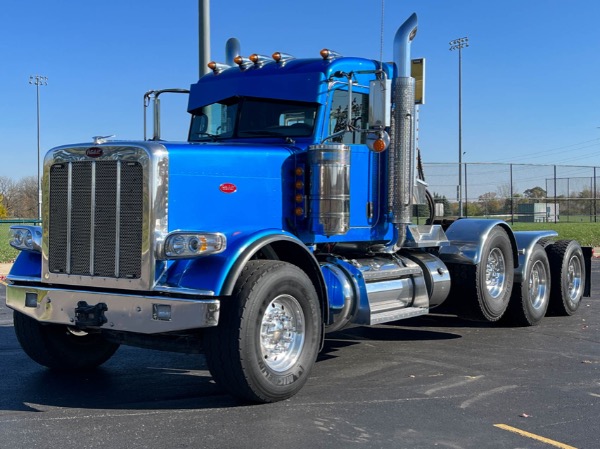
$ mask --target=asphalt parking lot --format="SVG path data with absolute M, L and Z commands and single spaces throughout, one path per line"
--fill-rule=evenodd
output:
M 167 353 L 124 347 L 99 370 L 81 375 L 55 374 L 35 364 L 22 352 L 14 334 L 11 311 L 4 306 L 5 286 L 0 283 L 0 448 L 247 448 L 332 448 L 364 447 L 381 448 L 600 448 L 600 259 L 592 263 L 594 286 L 592 298 L 586 298 L 575 317 L 546 317 L 538 327 L 512 328 L 463 321 L 451 316 L 432 315 L 369 328 L 356 328 L 330 335 L 306 386 L 296 397 L 280 403 L 255 406 L 240 405 L 217 388 L 206 369 L 202 356 Z

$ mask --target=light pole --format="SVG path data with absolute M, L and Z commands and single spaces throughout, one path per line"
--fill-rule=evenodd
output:
M 38 219 L 41 219 L 41 195 L 40 172 L 40 97 L 39 90 L 40 86 L 46 86 L 48 81 L 47 77 L 39 75 L 29 76 L 29 84 L 36 85 L 36 94 L 37 128 L 37 181 L 38 203 Z
M 449 42 L 450 47 L 450 51 L 458 50 L 459 59 L 458 72 L 458 122 L 459 120 L 458 129 L 458 176 L 459 174 L 458 185 L 459 216 L 463 217 L 462 190 L 462 49 L 469 46 L 468 41 L 468 37 L 462 37 Z

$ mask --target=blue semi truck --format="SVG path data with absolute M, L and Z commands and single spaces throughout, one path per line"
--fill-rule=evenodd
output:
M 242 58 L 233 44 L 227 48 L 227 64 L 209 63 L 211 70 L 190 87 L 188 110 L 192 120 L 187 143 L 160 140 L 158 113 L 152 140 L 114 141 L 98 138 L 90 143 L 61 146 L 48 151 L 43 163 L 42 226 L 12 226 L 12 245 L 21 250 L 7 279 L 7 305 L 14 310 L 14 327 L 21 346 L 34 361 L 54 370 L 77 370 L 95 368 L 109 359 L 121 344 L 205 354 L 212 377 L 233 395 L 249 402 L 273 402 L 291 397 L 305 384 L 327 333 L 357 325 L 375 325 L 425 314 L 438 306 L 466 318 L 493 322 L 501 320 L 518 325 L 536 325 L 548 312 L 573 315 L 584 296 L 589 296 L 591 251 L 574 241 L 556 240 L 556 232 L 513 232 L 504 221 L 477 219 L 437 220 L 427 187 L 415 172 L 415 80 L 411 76 L 410 46 L 418 27 L 414 13 L 395 33 L 393 63 L 344 56 L 325 49 L 315 59 L 296 59 L 284 53 Z M 415 204 L 429 204 L 430 218 L 425 225 L 411 224 Z

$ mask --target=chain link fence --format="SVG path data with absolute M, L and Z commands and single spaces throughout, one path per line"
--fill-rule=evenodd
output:
M 436 216 L 449 216 L 496 217 L 512 222 L 598 222 L 599 205 L 598 178 L 600 174 L 600 167 L 527 164 L 462 163 L 462 185 L 459 186 L 459 163 L 428 163 L 423 164 L 425 179 L 434 198 L 435 202 L 444 206 L 436 206 Z

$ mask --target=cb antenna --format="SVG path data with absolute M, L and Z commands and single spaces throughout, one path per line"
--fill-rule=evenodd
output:
M 385 0 L 381 0 L 381 25 L 380 46 L 380 67 L 383 71 L 383 58 L 384 36 L 384 12 Z

